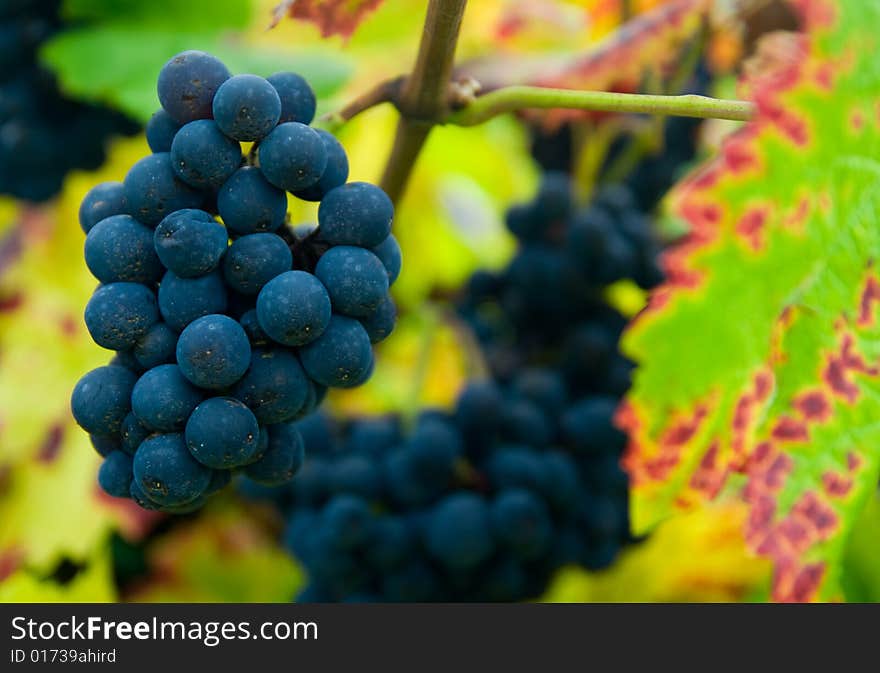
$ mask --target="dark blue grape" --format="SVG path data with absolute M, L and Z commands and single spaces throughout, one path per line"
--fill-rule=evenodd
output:
M 84 232 L 88 233 L 97 223 L 106 218 L 127 213 L 127 202 L 125 196 L 124 185 L 120 182 L 103 182 L 91 188 L 82 201 L 79 210 L 79 222 Z
M 161 282 L 158 293 L 159 309 L 164 320 L 174 330 L 181 331 L 194 320 L 205 315 L 223 313 L 227 307 L 228 298 L 222 275 L 218 269 L 200 278 L 180 278 L 170 271 L 165 274 Z
M 381 495 L 382 485 L 382 472 L 377 463 L 364 456 L 345 456 L 335 463 L 331 471 L 331 488 L 336 493 L 347 493 L 361 497 L 368 501 L 376 500 Z
M 118 351 L 131 349 L 159 318 L 159 312 L 154 292 L 144 285 L 127 282 L 119 282 L 103 285 L 96 289 L 85 308 L 84 317 L 87 328 L 95 343 L 105 348 Z
M 270 280 L 259 292 L 256 309 L 260 326 L 274 341 L 291 346 L 300 346 L 312 342 L 323 334 L 331 321 L 331 302 L 326 289 L 318 279 L 305 271 L 287 271 Z
M 335 547 L 342 549 L 351 549 L 365 544 L 369 539 L 374 521 L 367 502 L 361 498 L 350 494 L 341 494 L 335 496 L 328 502 L 321 515 L 321 527 L 331 539 Z
M 148 226 L 155 226 L 165 217 L 174 211 L 191 208 L 199 208 L 204 197 L 197 191 L 179 179 L 173 170 L 170 153 L 157 153 L 143 158 L 134 164 L 124 179 L 124 192 L 129 214 Z
M 290 481 L 301 467 L 304 459 L 304 447 L 302 437 L 293 423 L 283 423 L 269 426 L 269 444 L 265 452 L 259 460 L 245 467 L 245 473 L 250 479 L 265 485 L 279 485 Z
M 133 464 L 134 480 L 148 498 L 164 507 L 180 505 L 194 501 L 206 491 L 211 481 L 212 471 L 194 459 L 186 447 L 182 433 L 154 435 L 143 442 L 135 454 Z
M 350 427 L 346 445 L 347 452 L 364 455 L 374 460 L 380 457 L 400 441 L 400 431 L 399 424 L 393 416 L 357 419 Z
M 496 384 L 490 381 L 471 381 L 459 395 L 456 404 L 455 416 L 456 422 L 466 437 L 485 437 L 491 440 L 499 427 L 504 402 L 501 392 Z
M 207 119 L 211 117 L 213 99 L 221 84 L 230 78 L 231 74 L 223 63 L 211 55 L 201 51 L 189 50 L 180 53 L 173 57 L 162 67 L 157 80 L 157 90 L 160 103 L 173 119 L 182 124 L 199 119 Z
M 121 450 L 121 442 L 118 435 L 109 435 L 89 434 L 91 444 L 100 457 L 105 457 L 114 451 Z
M 261 139 L 278 123 L 282 109 L 281 100 L 277 91 L 266 79 L 255 75 L 244 74 L 234 76 L 224 82 L 218 89 L 213 100 L 213 116 L 218 126 L 224 134 L 239 141 L 256 141 Z
M 469 569 L 479 565 L 492 554 L 494 545 L 492 540 L 489 510 L 485 500 L 474 494 L 462 492 L 449 495 L 437 504 L 432 510 L 425 525 L 424 543 L 429 554 L 437 561 L 448 568 L 455 570 Z
M 317 183 L 326 167 L 327 155 L 322 139 L 313 129 L 298 122 L 287 122 L 279 125 L 260 142 L 258 153 L 260 169 L 267 180 L 276 187 L 293 192 L 307 188 Z
M 375 521 L 369 543 L 365 551 L 366 560 L 379 571 L 389 571 L 401 565 L 413 551 L 416 543 L 413 532 L 404 518 L 397 516 L 382 516 Z
M 122 214 L 105 218 L 92 227 L 88 233 L 85 244 L 85 260 L 89 269 L 96 278 L 103 283 L 110 283 L 122 281 L 149 284 L 157 282 L 161 277 L 164 271 L 153 247 L 153 231 L 130 216 Z
M 185 433 L 186 444 L 193 456 L 201 463 L 217 470 L 224 470 L 248 464 L 257 452 L 260 429 L 253 413 L 241 402 L 233 398 L 224 397 L 208 398 L 199 405 L 190 416 L 186 424 Z
M 161 505 L 155 502 L 147 496 L 143 489 L 138 485 L 137 481 L 133 479 L 130 485 L 129 495 L 134 502 L 140 507 L 145 510 L 153 511 L 157 511 L 161 509 Z
M 111 496 L 119 498 L 128 498 L 133 474 L 132 469 L 132 457 L 121 451 L 114 451 L 107 456 L 102 463 L 98 473 L 98 482 L 103 491 Z
M 614 426 L 613 418 L 618 402 L 614 397 L 598 396 L 584 399 L 569 407 L 563 415 L 561 424 L 565 439 L 577 451 L 585 453 L 620 453 L 625 446 L 626 435 Z
M 142 442 L 149 436 L 150 430 L 143 426 L 133 412 L 129 412 L 124 419 L 122 425 L 120 434 L 121 438 L 121 450 L 129 455 L 133 455 Z
M 240 234 L 246 234 L 275 231 L 283 225 L 287 212 L 287 196 L 284 191 L 269 183 L 257 167 L 246 166 L 237 170 L 220 189 L 217 200 L 218 210 L 225 224 L 230 231 Z
M 157 153 L 170 152 L 173 140 L 176 133 L 181 128 L 181 124 L 174 120 L 169 113 L 163 109 L 159 109 L 152 115 L 145 128 L 147 142 L 152 152 Z
M 71 395 L 71 411 L 77 423 L 88 433 L 108 436 L 118 434 L 125 416 L 131 408 L 131 395 L 137 379 L 133 373 L 123 367 L 111 366 L 103 366 L 89 372 L 78 381 Z
M 371 248 L 371 251 L 380 259 L 388 274 L 389 286 L 393 284 L 399 276 L 402 266 L 402 255 L 400 247 L 396 239 L 393 235 L 389 235 L 383 242 L 378 245 Z
M 238 142 L 224 135 L 215 122 L 206 118 L 185 124 L 174 137 L 170 154 L 172 166 L 178 178 L 190 186 L 203 190 L 218 189 L 237 171 L 241 163 L 241 148 Z
M 159 365 L 175 362 L 175 354 L 177 339 L 177 334 L 165 322 L 157 322 L 135 343 L 132 353 L 138 365 L 144 370 L 150 369 Z
M 310 124 L 314 118 L 316 107 L 316 99 L 313 91 L 306 80 L 296 73 L 288 72 L 278 72 L 267 78 L 279 95 L 281 102 L 281 113 L 279 122 L 299 122 L 303 124 Z
M 227 248 L 227 232 L 210 214 L 201 210 L 189 209 L 175 212 L 165 217 L 155 230 L 152 240 L 159 258 L 166 268 L 180 278 L 192 278 L 204 275 L 216 269 Z
M 260 424 L 275 424 L 292 420 L 305 402 L 309 387 L 307 378 L 298 359 L 292 352 L 279 348 L 272 349 L 254 349 L 247 372 L 234 389 L 233 396 L 245 403 L 253 412 Z
M 428 564 L 418 561 L 409 563 L 389 574 L 382 577 L 381 584 L 382 595 L 388 602 L 427 602 L 433 600 L 437 600 L 440 594 L 438 587 L 439 579 L 435 573 Z
M 492 484 L 498 489 L 511 488 L 519 488 L 541 492 L 545 492 L 549 482 L 549 476 L 539 453 L 524 447 L 509 446 L 497 448 L 489 458 L 486 465 L 486 472 Z
M 225 258 L 223 270 L 227 285 L 237 292 L 249 295 L 257 295 L 265 284 L 274 278 L 291 269 L 293 262 L 292 255 L 287 244 L 281 237 L 271 233 L 259 233 L 240 237 L 230 246 Z
M 241 315 L 239 319 L 239 323 L 245 331 L 248 337 L 251 346 L 264 346 L 268 344 L 270 340 L 269 336 L 264 332 L 258 321 L 256 309 L 250 309 Z
M 388 337 L 392 332 L 395 326 L 397 317 L 396 307 L 390 296 L 386 295 L 375 311 L 369 317 L 359 319 L 373 344 L 379 343 Z
M 129 350 L 117 351 L 111 360 L 108 364 L 127 368 L 134 373 L 138 375 L 142 374 L 146 369 L 138 362 L 134 354 L 134 350 L 133 348 Z
M 333 315 L 327 327 L 318 339 L 301 348 L 300 353 L 302 364 L 311 379 L 323 385 L 330 387 L 348 388 L 360 384 L 372 365 L 372 351 L 369 337 L 361 324 L 353 319 Z
M 315 268 L 315 275 L 325 287 L 335 311 L 353 317 L 367 317 L 374 313 L 388 294 L 388 275 L 380 260 L 370 251 L 360 247 L 341 245 L 329 249 L 321 258 Z
M 138 420 L 146 427 L 153 431 L 164 432 L 182 431 L 189 416 L 203 398 L 203 394 L 184 377 L 176 364 L 166 364 L 154 368 L 148 371 L 137 381 L 131 393 L 131 408 Z
M 181 373 L 194 384 L 200 387 L 215 390 L 227 388 L 237 382 L 246 372 L 250 363 L 251 351 L 247 336 L 240 324 L 226 315 L 211 314 L 196 319 L 183 330 L 177 342 L 176 353 L 177 360 Z
M 520 489 L 502 491 L 492 503 L 491 508 L 492 533 L 501 545 L 505 546 L 518 558 L 524 560 L 532 560 L 543 554 L 551 542 L 552 536 L 552 523 L 549 513 L 540 498 L 528 491 Z
M 321 129 L 315 129 L 323 141 L 327 156 L 327 164 L 319 180 L 311 187 L 295 192 L 295 196 L 306 201 L 321 201 L 327 193 L 346 182 L 349 172 L 349 164 L 344 148 L 333 134 Z
M 511 442 L 538 448 L 550 444 L 555 435 L 555 429 L 551 424 L 548 418 L 539 407 L 526 400 L 514 400 L 507 403 L 502 413 L 501 424 L 503 438 Z
M 322 240 L 334 245 L 350 245 L 370 248 L 382 244 L 390 234 L 394 211 L 393 205 L 390 199 L 380 187 L 364 182 L 353 182 L 341 186 L 328 192 L 322 201 L 318 211 L 319 233 Z

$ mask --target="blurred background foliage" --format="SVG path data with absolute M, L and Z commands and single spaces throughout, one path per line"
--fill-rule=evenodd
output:
M 129 165 L 148 151 L 143 135 L 113 143 L 106 164 L 97 172 L 69 174 L 61 197 L 40 208 L 0 199 L 0 601 L 287 601 L 302 584 L 302 573 L 276 542 L 280 522 L 268 511 L 226 493 L 200 513 L 173 522 L 100 495 L 94 479 L 99 460 L 86 435 L 75 428 L 68 408 L 69 392 L 81 373 L 107 362 L 109 355 L 90 341 L 80 314 L 95 284 L 82 259 L 83 236 L 76 219 L 80 199 L 98 181 L 122 179 Z M 393 336 L 379 348 L 375 377 L 364 388 L 331 396 L 331 410 L 348 415 L 449 404 L 469 374 L 480 370 L 479 355 L 441 300 L 478 268 L 500 268 L 515 248 L 502 220 L 507 207 L 532 195 L 539 173 L 529 156 L 527 131 L 514 118 L 502 117 L 477 128 L 438 128 L 431 137 L 396 216 L 395 231 L 404 251 L 404 272 L 394 290 L 402 318 Z M 315 25 L 286 20 L 267 32 L 274 0 L 67 0 L 63 9 L 72 26 L 45 45 L 41 55 L 71 97 L 112 105 L 142 122 L 157 108 L 154 80 L 161 65 L 177 51 L 194 48 L 215 52 L 236 72 L 300 71 L 319 93 L 320 111 L 329 111 L 379 81 L 400 74 L 413 62 L 426 3 L 388 0 L 349 38 L 323 38 Z M 566 569 L 549 590 L 548 601 L 698 601 L 759 600 L 767 596 L 769 565 L 747 554 L 741 536 L 742 510 L 721 504 L 665 523 L 649 539 L 628 549 L 613 567 L 598 574 Z M 540 2 L 481 0 L 468 7 L 458 54 L 460 61 L 490 54 L 583 53 L 620 23 L 622 2 L 611 0 Z M 339 132 L 351 160 L 351 179 L 378 181 L 397 117 L 389 105 L 362 114 Z M 880 572 L 875 561 L 880 529 L 880 503 L 867 511 L 850 546 L 844 578 L 848 600 L 880 600 Z M 619 287 L 614 302 L 633 312 L 640 307 L 641 296 Z M 291 201 L 294 222 L 315 218 L 312 205 Z M 722 60 L 735 48 L 723 41 L 713 46 Z M 661 4 L 658 0 L 629 3 L 636 12 Z M 724 127 L 709 125 L 709 145 Z

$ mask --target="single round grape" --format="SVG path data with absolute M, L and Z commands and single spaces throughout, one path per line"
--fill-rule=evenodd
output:
M 397 314 L 396 307 L 390 296 L 386 295 L 372 314 L 360 320 L 368 335 L 372 344 L 376 344 L 381 342 L 391 334 L 395 326 Z
M 94 276 L 103 283 L 110 283 L 122 281 L 149 284 L 157 282 L 161 277 L 164 271 L 152 243 L 153 231 L 130 216 L 122 214 L 103 219 L 90 229 L 86 238 L 84 255 L 87 266 Z
M 124 419 L 131 408 L 131 394 L 137 380 L 136 375 L 123 367 L 113 366 L 103 366 L 86 373 L 77 383 L 71 395 L 71 411 L 78 425 L 91 434 L 107 436 L 118 435 Z
M 393 235 L 389 235 L 383 242 L 378 245 L 371 248 L 371 251 L 380 259 L 388 274 L 389 286 L 393 284 L 399 276 L 402 266 L 402 255 L 400 246 L 396 239 Z
M 219 214 L 229 230 L 238 234 L 246 234 L 275 231 L 283 225 L 286 217 L 288 201 L 286 193 L 268 182 L 258 167 L 246 166 L 237 170 L 222 187 L 219 192 L 217 202 Z
M 137 417 L 133 412 L 129 412 L 124 419 L 121 428 L 121 451 L 133 456 L 137 449 L 146 437 L 150 435 L 150 430 L 141 424 Z
M 563 415 L 561 423 L 564 439 L 578 452 L 590 454 L 608 453 L 619 454 L 626 445 L 626 435 L 614 426 L 614 415 L 619 400 L 609 396 L 597 396 L 582 399 L 568 408 Z
M 119 498 L 128 498 L 133 475 L 132 466 L 133 461 L 131 456 L 121 451 L 114 451 L 105 458 L 100 467 L 98 474 L 98 482 L 103 491 L 111 496 Z
M 298 471 L 304 461 L 304 446 L 302 438 L 294 423 L 282 423 L 269 426 L 268 431 L 269 443 L 265 452 L 259 460 L 246 466 L 244 471 L 248 478 L 261 484 L 271 486 L 280 485 L 290 481 Z
M 163 109 L 159 109 L 152 115 L 145 128 L 146 138 L 151 151 L 155 153 L 170 152 L 174 136 L 181 127 L 181 124 L 174 120 L 169 113 Z
M 231 74 L 224 64 L 216 58 L 202 51 L 190 50 L 178 54 L 170 59 L 161 69 L 157 82 L 157 90 L 160 103 L 173 119 L 182 124 L 199 119 L 207 119 L 211 117 L 213 99 L 221 84 L 230 78 Z
M 328 192 L 344 184 L 348 178 L 349 172 L 349 163 L 344 148 L 334 135 L 322 129 L 315 129 L 324 144 L 327 156 L 327 164 L 319 180 L 311 187 L 295 192 L 295 196 L 301 199 L 314 202 L 322 200 Z
M 155 502 L 147 496 L 143 489 L 139 486 L 136 480 L 132 479 L 130 486 L 129 494 L 132 500 L 140 507 L 145 510 L 152 511 L 157 511 L 161 509 L 161 505 Z
M 134 386 L 131 395 L 131 409 L 138 420 L 148 429 L 159 432 L 167 432 L 182 431 L 189 416 L 205 396 L 185 378 L 176 364 L 167 364 L 158 366 L 144 373 Z
M 209 485 L 212 477 L 212 471 L 194 459 L 186 447 L 183 434 L 174 433 L 155 435 L 144 441 L 135 454 L 133 464 L 134 480 L 149 500 L 164 506 L 181 505 L 193 501 L 205 492 Z
M 127 202 L 125 196 L 124 185 L 120 182 L 109 181 L 100 183 L 91 188 L 82 200 L 79 210 L 79 220 L 81 227 L 86 234 L 99 222 L 104 219 L 116 215 L 127 214 Z
M 255 295 L 272 279 L 291 269 L 293 261 L 291 252 L 287 244 L 281 237 L 271 233 L 257 233 L 243 236 L 235 240 L 229 248 L 224 261 L 223 272 L 227 285 L 234 290 L 243 294 Z
M 338 549 L 352 549 L 360 546 L 367 542 L 371 534 L 374 520 L 368 503 L 361 498 L 348 494 L 342 494 L 333 497 L 326 505 L 321 515 L 321 527 L 331 538 Z
M 223 255 L 226 251 L 228 242 L 226 230 L 208 213 L 201 210 L 189 209 L 175 212 L 165 217 L 155 230 L 152 240 L 158 257 L 168 270 L 172 271 L 178 278 L 190 278 L 202 276 L 217 268 Z
M 369 337 L 361 324 L 354 319 L 334 315 L 326 328 L 318 339 L 302 347 L 300 353 L 302 364 L 311 379 L 325 386 L 343 388 L 352 387 L 359 384 L 372 365 L 372 351 Z
M 257 451 L 260 429 L 255 417 L 245 404 L 233 398 L 225 397 L 214 397 L 204 401 L 194 410 L 186 424 L 185 433 L 186 444 L 193 456 L 201 463 L 217 470 L 228 469 L 247 464 Z
M 109 435 L 89 434 L 91 444 L 100 457 L 105 457 L 114 451 L 121 450 L 121 442 L 118 435 Z
M 475 567 L 487 559 L 493 551 L 493 543 L 491 533 L 489 510 L 484 499 L 474 494 L 464 492 L 449 495 L 437 504 L 429 514 L 424 533 L 424 543 L 429 554 L 440 563 L 451 570 L 462 570 Z
M 234 388 L 232 396 L 244 402 L 252 411 L 261 425 L 275 424 L 293 420 L 305 402 L 308 392 L 308 380 L 298 359 L 292 352 L 281 348 L 265 349 L 258 348 L 253 351 L 247 372 Z
M 278 123 L 282 109 L 281 100 L 277 91 L 266 79 L 255 75 L 245 74 L 234 76 L 224 82 L 218 89 L 213 101 L 213 115 L 217 124 L 224 134 L 239 141 L 256 141 L 261 139 Z
M 128 172 L 124 180 L 124 192 L 129 214 L 148 226 L 155 226 L 166 216 L 175 211 L 190 208 L 199 208 L 204 197 L 197 191 L 179 179 L 172 166 L 170 153 L 157 153 L 143 158 L 136 162 Z
M 269 336 L 264 332 L 258 321 L 256 309 L 250 309 L 241 315 L 239 319 L 239 323 L 245 331 L 252 346 L 263 346 L 268 344 L 270 340 Z
M 490 513 L 493 534 L 498 541 L 509 549 L 518 558 L 524 560 L 532 560 L 542 555 L 552 541 L 552 520 L 542 500 L 530 491 L 519 489 L 512 489 L 500 493 L 492 503 Z
M 322 201 L 318 211 L 319 235 L 322 240 L 333 245 L 351 245 L 369 248 L 381 244 L 390 234 L 394 211 L 393 204 L 385 192 L 378 186 L 363 182 L 352 182 L 336 188 L 327 193 Z
M 358 496 L 370 502 L 381 498 L 383 485 L 383 476 L 380 463 L 362 455 L 351 455 L 343 457 L 334 463 L 331 470 L 331 488 L 334 493 L 346 493 Z
M 299 122 L 307 125 L 313 121 L 316 109 L 316 97 L 308 82 L 298 74 L 290 72 L 278 72 L 267 78 L 278 93 L 281 103 L 281 114 L 278 123 L 293 122 Z
M 173 363 L 175 359 L 175 351 L 177 340 L 177 334 L 165 322 L 157 322 L 136 342 L 132 351 L 138 365 L 145 370 L 164 364 Z
M 274 341 L 290 346 L 300 346 L 314 341 L 324 332 L 331 319 L 331 302 L 326 289 L 319 280 L 307 272 L 297 270 L 284 272 L 271 280 L 261 289 L 257 298 L 257 316 L 261 327 Z
M 226 388 L 240 379 L 248 369 L 251 355 L 250 345 L 245 332 L 238 322 L 226 315 L 211 314 L 196 319 L 183 330 L 177 343 L 176 354 L 178 364 L 183 375 L 191 382 L 199 387 L 216 390 Z
M 149 288 L 141 284 L 126 282 L 119 282 L 100 286 L 95 291 L 86 306 L 84 316 L 87 328 L 94 341 L 100 346 L 114 350 L 127 350 L 133 347 L 136 343 L 159 318 L 156 296 Z
M 340 245 L 328 250 L 320 259 L 315 268 L 315 275 L 325 287 L 330 298 L 334 311 L 351 317 L 368 317 L 374 313 L 388 294 L 388 275 L 380 260 L 370 251 L 356 246 Z
M 214 120 L 202 119 L 185 124 L 175 136 L 170 153 L 171 163 L 178 178 L 190 186 L 203 190 L 218 189 L 237 171 L 241 163 L 241 148 L 238 142 L 224 135 Z
M 216 270 L 200 278 L 180 278 L 170 271 L 165 274 L 160 284 L 158 295 L 159 310 L 166 323 L 174 330 L 181 331 L 194 320 L 205 315 L 222 313 L 227 309 L 228 301 L 227 291 L 220 271 Z
M 268 134 L 260 143 L 258 153 L 260 169 L 267 180 L 278 188 L 293 192 L 307 188 L 317 183 L 326 167 L 327 155 L 322 138 L 311 128 L 297 122 L 288 122 L 279 125 Z

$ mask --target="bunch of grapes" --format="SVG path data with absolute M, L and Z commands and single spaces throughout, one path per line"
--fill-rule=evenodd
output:
M 320 415 L 299 423 L 310 456 L 299 474 L 284 488 L 266 490 L 244 481 L 247 493 L 274 501 L 288 517 L 286 543 L 308 571 L 311 583 L 300 600 L 458 601 L 463 600 L 513 601 L 540 596 L 556 569 L 572 563 L 595 570 L 609 565 L 628 540 L 627 480 L 619 465 L 626 438 L 613 424 L 614 412 L 629 383 L 631 365 L 616 349 L 625 319 L 602 300 L 603 287 L 622 278 L 634 278 L 647 287 L 661 279 L 655 260 L 658 246 L 625 187 L 607 186 L 585 208 L 576 206 L 568 176 L 550 172 L 532 202 L 511 208 L 507 222 L 522 244 L 517 255 L 501 274 L 477 273 L 470 279 L 459 311 L 475 328 L 490 364 L 492 379 L 470 383 L 459 396 L 453 413 L 423 411 L 410 432 L 402 432 L 400 418 L 364 419 L 336 428 Z
M 100 183 L 85 196 L 80 209 L 87 265 L 100 284 L 85 308 L 85 323 L 96 344 L 117 352 L 110 364 L 85 374 L 72 393 L 72 414 L 104 458 L 98 482 L 112 496 L 133 498 L 143 508 L 179 513 L 195 510 L 239 470 L 260 483 L 279 484 L 291 478 L 303 460 L 303 443 L 293 423 L 318 407 L 329 387 L 350 388 L 367 381 L 373 369 L 372 345 L 389 336 L 397 315 L 388 291 L 401 269 L 400 249 L 390 233 L 394 207 L 384 191 L 370 184 L 348 181 L 348 161 L 343 148 L 331 134 L 310 128 L 317 102 L 306 80 L 293 73 L 278 73 L 266 79 L 253 75 L 232 76 L 222 62 L 205 52 L 189 51 L 175 56 L 160 70 L 157 87 L 161 107 L 146 128 L 152 154 L 134 163 L 122 183 Z M 299 199 L 320 202 L 317 227 L 287 227 L 288 192 Z M 247 156 L 242 156 L 242 142 L 255 143 Z
M 629 278 L 643 288 L 652 288 L 663 279 L 657 264 L 659 246 L 652 236 L 650 220 L 637 206 L 631 190 L 621 184 L 604 185 L 586 206 L 576 206 L 569 177 L 563 173 L 547 173 L 533 201 L 512 207 L 507 214 L 507 224 L 521 245 L 509 265 L 499 273 L 480 271 L 471 277 L 459 302 L 459 311 L 478 337 L 494 378 L 504 383 L 523 367 L 542 364 L 558 370 L 574 395 L 597 394 L 621 396 L 629 386 L 630 363 L 617 352 L 617 343 L 627 320 L 607 304 L 603 292 L 608 285 Z
M 42 43 L 63 28 L 59 12 L 61 0 L 11 0 L 0 3 L 0 193 L 35 202 L 45 201 L 59 192 L 66 174 L 73 169 L 95 170 L 104 162 L 106 141 L 113 135 L 136 133 L 138 126 L 126 117 L 103 107 L 73 101 L 62 95 L 52 74 L 38 64 L 37 53 Z
M 299 474 L 284 488 L 266 489 L 245 480 L 241 486 L 250 497 L 272 501 L 287 517 L 285 544 L 307 569 L 310 582 L 298 601 L 516 601 L 540 596 L 555 571 L 571 563 L 595 569 L 607 566 L 628 538 L 626 499 L 627 479 L 617 463 L 625 438 L 609 421 L 616 400 L 602 396 L 572 401 L 563 379 L 553 369 L 524 369 L 508 387 L 488 381 L 473 382 L 460 394 L 454 412 L 424 411 L 406 434 L 398 417 L 363 419 L 338 427 L 320 413 L 298 423 L 309 454 Z

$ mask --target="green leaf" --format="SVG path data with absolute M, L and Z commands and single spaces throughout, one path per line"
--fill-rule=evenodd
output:
M 26 570 L 19 570 L 0 582 L 0 603 L 74 603 L 85 602 L 92 603 L 115 602 L 117 598 L 114 582 L 112 564 L 109 552 L 106 547 L 87 560 L 86 567 L 68 583 L 62 585 L 50 580 L 42 578 Z
M 250 43 L 234 35 L 214 32 L 178 32 L 181 27 L 201 24 L 180 22 L 174 30 L 148 23 L 143 26 L 120 21 L 62 32 L 42 48 L 42 60 L 57 73 L 62 88 L 71 96 L 115 107 L 145 122 L 158 107 L 156 79 L 162 66 L 175 54 L 188 49 L 199 49 L 210 52 L 225 62 L 233 73 L 248 72 L 265 76 L 280 70 L 294 70 L 309 80 L 319 98 L 330 96 L 347 80 L 352 69 L 350 61 L 338 53 L 318 49 L 292 50 L 264 47 Z
M 839 598 L 840 558 L 854 522 L 877 483 L 880 460 L 880 316 L 876 315 L 880 284 L 875 258 L 880 248 L 880 61 L 875 57 L 880 5 L 857 1 L 795 0 L 807 30 L 804 35 L 778 34 L 762 46 L 745 86 L 760 109 L 756 120 L 728 139 L 717 159 L 679 186 L 671 204 L 690 226 L 689 236 L 666 256 L 668 283 L 657 290 L 625 340 L 625 350 L 640 363 L 634 388 L 618 417 L 631 435 L 626 460 L 634 485 L 632 509 L 635 531 L 643 532 L 674 512 L 701 500 L 734 493 L 750 505 L 744 533 L 750 549 L 774 561 L 772 598 L 783 602 Z
M 127 24 L 134 27 L 154 27 L 174 32 L 179 31 L 182 26 L 192 26 L 203 32 L 225 29 L 236 29 L 248 24 L 254 15 L 253 0 L 188 0 L 184 2 L 176 0 L 66 0 L 62 10 L 67 21 L 109 21 Z

